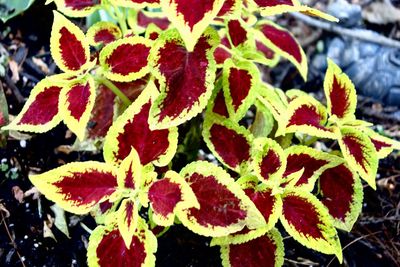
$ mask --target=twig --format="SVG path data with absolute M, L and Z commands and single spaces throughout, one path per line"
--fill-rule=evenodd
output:
M 359 241 L 370 236 L 372 236 L 380 233 L 383 231 L 376 231 L 378 232 L 371 233 L 367 235 L 361 236 L 355 239 L 342 248 L 342 252 L 343 251 L 350 246 Z M 328 267 L 332 264 L 336 257 L 333 257 L 329 263 L 328 262 L 327 266 Z
M 293 260 L 288 258 L 284 258 L 285 261 L 296 264 L 296 265 L 311 266 L 319 266 L 319 264 L 308 260 L 304 261 L 306 262 L 301 262 Z
M 5 218 L 2 211 L 0 211 L 1 216 L 2 220 L 2 222 L 4 225 L 6 231 L 11 243 L 13 246 L 21 263 L 22 266 L 25 267 L 26 267 L 19 252 L 16 244 L 13 238 L 12 237 L 7 225 Z
M 14 95 L 14 96 L 19 104 L 21 104 L 25 102 L 25 100 L 17 86 L 14 84 L 8 75 L 5 75 L 4 80 L 7 85 L 11 90 Z M 0 89 L 2 89 L 1 87 Z
M 298 13 L 291 13 L 292 16 L 297 19 L 302 21 L 307 24 L 311 26 L 325 30 L 331 32 L 366 41 L 373 43 L 379 44 L 383 46 L 387 46 L 391 47 L 400 48 L 400 42 L 386 37 L 369 30 L 359 29 L 349 29 L 330 23 L 318 20 L 302 14 Z

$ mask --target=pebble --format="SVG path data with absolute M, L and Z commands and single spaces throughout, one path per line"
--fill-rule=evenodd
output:
M 26 144 L 27 144 L 26 140 L 20 140 L 20 145 L 22 148 L 26 148 Z

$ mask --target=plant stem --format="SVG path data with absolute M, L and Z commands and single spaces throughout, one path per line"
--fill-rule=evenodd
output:
M 128 107 L 131 103 L 131 102 L 127 96 L 113 83 L 107 79 L 103 78 L 98 78 L 98 82 L 102 84 L 111 90 L 116 96 L 120 98 L 124 105 L 124 107 Z
M 114 7 L 115 12 L 118 18 L 118 24 L 120 25 L 123 36 L 127 35 L 128 29 L 126 21 L 126 11 L 124 8 L 122 12 L 119 8 L 120 7 Z

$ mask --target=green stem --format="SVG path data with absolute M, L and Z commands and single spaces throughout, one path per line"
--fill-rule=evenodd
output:
M 124 8 L 122 12 L 119 8 L 120 7 L 114 7 L 114 9 L 118 18 L 118 24 L 120 25 L 122 32 L 123 36 L 124 36 L 128 33 L 128 29 L 126 21 L 126 11 Z
M 118 18 L 115 13 L 114 10 L 114 9 L 110 4 L 106 3 L 105 5 L 104 3 L 104 9 L 110 17 L 114 19 L 114 20 L 118 20 Z
M 127 96 L 113 83 L 107 79 L 103 78 L 99 78 L 98 81 L 98 82 L 102 84 L 111 90 L 116 96 L 120 98 L 124 105 L 124 107 L 128 107 L 131 103 L 131 102 Z

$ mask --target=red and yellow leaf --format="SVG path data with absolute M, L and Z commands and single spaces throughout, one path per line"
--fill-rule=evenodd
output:
M 374 145 L 368 136 L 362 132 L 354 128 L 348 127 L 342 127 L 339 136 L 340 136 L 339 143 L 343 156 L 351 168 L 357 171 L 361 178 L 365 180 L 372 188 L 376 189 L 376 180 L 375 182 L 378 167 L 378 163 L 379 159 Z
M 307 191 L 311 192 L 314 188 L 315 183 L 323 171 L 330 167 L 340 164 L 340 160 L 336 157 L 330 154 L 308 147 L 295 145 L 297 146 L 292 146 L 285 150 L 287 161 L 286 169 L 283 176 L 286 177 L 303 169 L 303 173 L 299 178 L 293 185 L 297 188 L 301 188 Z
M 307 59 L 305 54 L 303 50 L 295 38 L 290 32 L 274 23 L 273 22 L 264 20 L 257 24 L 255 32 L 256 38 L 261 41 L 262 44 L 274 51 L 274 52 L 290 61 L 290 62 L 296 66 L 304 80 L 307 80 L 308 67 L 307 66 Z
M 159 7 L 160 3 L 160 0 L 109 0 L 111 4 L 116 5 L 114 6 L 119 6 L 137 9 L 142 9 L 146 7 L 149 7 L 154 8 Z
M 198 44 L 201 37 L 209 25 L 217 15 L 221 9 L 224 2 L 224 0 L 209 0 L 205 1 L 189 0 L 160 0 L 161 6 L 164 13 L 179 32 L 188 51 L 193 52 L 197 43 Z
M 245 176 L 240 178 L 237 182 L 241 187 L 257 208 L 264 217 L 266 223 L 267 230 L 271 229 L 277 222 L 282 211 L 282 201 L 279 195 L 273 194 L 272 189 L 270 189 L 264 184 L 258 184 L 258 178 L 253 176 Z
M 278 54 L 276 53 L 262 42 L 261 40 L 257 39 L 256 35 L 255 42 L 255 51 L 251 51 L 244 52 L 244 56 L 249 59 L 250 59 L 255 62 L 265 65 L 269 67 L 274 67 L 279 62 L 280 58 Z M 258 38 L 264 38 L 259 36 L 258 36 Z
M 325 77 L 324 83 L 324 87 L 325 95 L 327 99 L 327 103 L 328 111 L 329 115 L 334 116 L 341 121 L 352 121 L 356 119 L 354 114 L 356 109 L 357 103 L 356 91 L 354 85 L 349 78 L 332 60 L 328 59 L 328 68 Z
M 229 118 L 229 115 L 227 107 L 225 101 L 224 93 L 222 87 L 221 88 L 217 88 L 213 93 L 209 101 L 207 108 L 207 114 L 211 114 L 212 113 L 216 115 L 216 116 L 220 116 L 224 118 Z
M 357 174 L 349 168 L 350 167 L 344 162 L 335 167 L 327 169 L 322 173 L 319 179 L 319 187 L 321 202 L 328 208 L 329 214 L 334 218 L 334 227 L 347 231 L 351 231 L 352 228 L 362 210 L 363 194 L 363 186 Z
M 86 34 L 86 37 L 90 45 L 95 46 L 105 45 L 114 41 L 121 38 L 122 37 L 122 33 L 119 27 L 115 24 L 111 22 L 100 21 L 91 26 L 88 30 Z
M 325 107 L 319 102 L 310 96 L 301 96 L 296 98 L 289 103 L 286 129 L 286 133 L 294 133 L 299 132 L 313 136 L 324 138 L 336 139 L 336 135 L 333 128 L 326 126 L 327 122 L 327 112 Z
M 230 120 L 219 119 L 211 114 L 208 115 L 203 125 L 203 137 L 208 147 L 220 162 L 229 168 L 239 173 L 246 173 L 251 159 L 250 152 L 253 138 L 250 132 L 245 128 Z
M 283 206 L 283 210 L 280 219 L 286 231 L 296 240 L 303 245 L 307 247 L 326 254 L 335 254 L 341 263 L 342 260 L 342 251 L 339 239 L 336 231 L 333 225 L 333 221 L 327 210 L 319 200 L 315 196 L 308 192 L 300 190 L 292 191 L 287 190 L 282 196 Z
M 270 185 L 272 187 L 276 186 L 280 184 L 287 164 L 286 157 L 283 150 L 279 144 L 275 141 L 271 139 L 267 138 L 257 138 L 254 143 L 253 148 L 253 162 L 252 162 L 254 171 L 258 178 L 266 184 Z
M 315 16 L 329 21 L 336 22 L 338 21 L 338 19 L 328 14 L 316 9 L 303 5 L 297 0 L 251 0 L 257 5 L 261 8 L 261 16 L 271 16 L 284 13 L 291 12 L 301 12 L 311 16 Z
M 225 246 L 221 246 L 221 251 L 222 267 L 257 267 L 261 266 L 266 267 L 279 267 L 283 265 L 284 259 L 284 251 L 283 238 L 277 229 L 272 229 L 272 230 L 246 242 L 240 243 L 234 243 Z
M 373 130 L 369 128 L 363 127 L 362 130 L 364 132 L 368 135 L 374 146 L 377 152 L 378 158 L 381 159 L 386 157 L 394 150 L 400 150 L 400 142 L 389 138 L 384 136 L 377 133 Z
M 128 22 L 129 26 L 133 29 L 135 33 L 142 33 L 146 31 L 149 27 L 153 27 L 151 25 L 155 26 L 163 31 L 169 28 L 170 24 L 169 20 L 166 18 L 162 12 L 151 12 L 144 10 L 134 10 L 130 16 L 128 18 Z
M 54 14 L 54 21 L 51 34 L 50 43 L 51 54 L 58 67 L 65 72 L 69 72 L 74 73 L 81 72 L 91 66 L 90 57 L 90 49 L 84 33 L 80 29 L 80 28 L 67 19 L 62 15 L 55 11 Z
M 256 65 L 249 61 L 233 62 L 231 59 L 224 62 L 223 79 L 223 89 L 228 111 L 231 118 L 235 121 L 239 121 L 247 112 L 251 105 L 253 105 L 257 96 L 256 91 L 258 90 L 260 82 L 261 82 L 260 73 Z
M 133 191 L 139 191 L 141 188 L 143 183 L 142 172 L 142 167 L 139 156 L 135 149 L 131 148 L 129 155 L 122 161 L 119 167 L 117 177 L 118 187 L 122 189 L 129 189 Z
M 130 199 L 126 199 L 122 201 L 121 205 L 118 209 L 117 216 L 117 220 L 119 232 L 123 239 L 126 247 L 130 247 L 132 240 L 137 229 L 139 217 L 138 203 L 136 203 Z
M 230 42 L 226 36 L 224 31 L 219 31 L 220 37 L 220 43 L 214 52 L 214 58 L 216 62 L 218 68 L 223 68 L 223 65 L 226 60 L 232 57 L 231 46 Z
M 153 128 L 162 129 L 178 125 L 194 117 L 204 109 L 211 95 L 214 84 L 216 68 L 214 57 L 214 51 L 218 43 L 218 34 L 210 27 L 201 37 L 194 48 L 193 52 L 188 52 L 185 48 L 178 32 L 174 29 L 164 32 L 158 39 L 152 49 L 151 53 L 152 57 L 153 75 L 160 81 L 161 87 L 161 93 L 155 101 L 151 109 L 150 124 Z
M 107 78 L 114 81 L 127 82 L 139 79 L 145 76 L 150 71 L 148 59 L 150 51 L 152 45 L 151 41 L 139 36 L 134 36 L 121 39 L 113 42 L 104 47 L 101 51 L 99 57 L 100 64 L 103 68 L 104 74 Z
M 104 226 L 98 226 L 90 236 L 87 255 L 89 267 L 104 267 L 127 266 L 141 267 L 154 266 L 155 264 L 155 257 L 154 255 L 157 249 L 157 240 L 153 233 L 148 228 L 147 223 L 142 219 L 138 219 L 137 230 L 133 235 L 131 243 L 129 247 L 126 246 L 123 238 L 118 229 L 116 224 L 111 224 Z
M 60 115 L 58 106 L 59 102 L 59 96 L 63 86 L 65 85 L 65 81 L 56 79 L 57 75 L 42 79 L 32 90 L 28 99 L 19 115 L 8 125 L 2 128 L 4 130 L 12 130 L 33 132 L 40 133 L 48 131 L 61 122 L 62 118 Z
M 88 16 L 99 8 L 101 3 L 101 0 L 54 0 L 54 1 L 57 6 L 57 10 L 70 17 L 84 17 Z
M 104 146 L 104 157 L 106 162 L 110 162 L 118 163 L 128 156 L 133 147 L 139 155 L 140 161 L 143 166 L 152 162 L 158 166 L 164 166 L 168 164 L 176 152 L 178 140 L 178 129 L 174 127 L 162 130 L 151 130 L 148 121 L 151 104 L 152 104 L 157 93 L 157 89 L 152 81 L 141 94 L 114 123 L 107 134 Z
M 65 123 L 71 131 L 77 135 L 78 139 L 82 141 L 84 138 L 86 130 L 86 126 L 89 120 L 95 103 L 96 95 L 96 91 L 95 84 L 94 80 L 92 76 L 88 74 L 83 77 L 73 81 L 63 88 L 60 94 L 59 105 L 60 113 Z
M 104 85 L 100 84 L 96 90 L 96 94 L 95 105 L 91 113 L 91 117 L 88 124 L 88 139 L 95 140 L 102 138 L 104 138 L 107 133 L 113 122 L 114 117 L 115 95 L 111 90 Z
M 244 49 L 250 46 L 251 46 L 251 40 L 253 39 L 251 35 L 251 32 L 244 22 L 238 19 L 231 19 L 226 22 L 227 35 L 231 45 L 240 49 Z
M 99 224 L 105 224 L 106 220 L 108 221 L 108 218 L 115 215 L 115 212 L 120 203 L 116 202 L 112 202 L 111 200 L 104 200 L 106 201 L 100 203 L 97 205 L 90 211 L 90 215 L 95 218 L 96 223 Z
M 117 169 L 111 165 L 104 163 L 90 161 L 86 162 L 77 162 L 67 164 L 39 175 L 33 175 L 29 177 L 31 181 L 49 200 L 53 201 L 67 211 L 77 214 L 83 214 L 87 213 L 98 204 L 108 199 L 116 191 L 117 185 Z
M 171 226 L 174 222 L 174 217 L 178 210 L 188 209 L 193 207 L 200 208 L 199 204 L 192 190 L 183 178 L 178 174 L 172 171 L 168 171 L 162 179 L 156 181 L 150 186 L 148 195 L 152 210 L 153 221 L 158 225 L 165 226 Z
M 220 17 L 235 17 L 239 15 L 241 11 L 242 5 L 242 0 L 225 0 L 224 3 L 217 16 Z
M 198 234 L 215 237 L 224 236 L 239 231 L 246 226 L 252 229 L 265 225 L 265 220 L 251 201 L 234 181 L 227 172 L 213 164 L 206 162 L 198 161 L 190 164 L 181 170 L 180 174 L 187 182 L 193 191 L 201 208 L 191 208 L 178 211 L 178 217 L 183 224 L 192 231 Z

